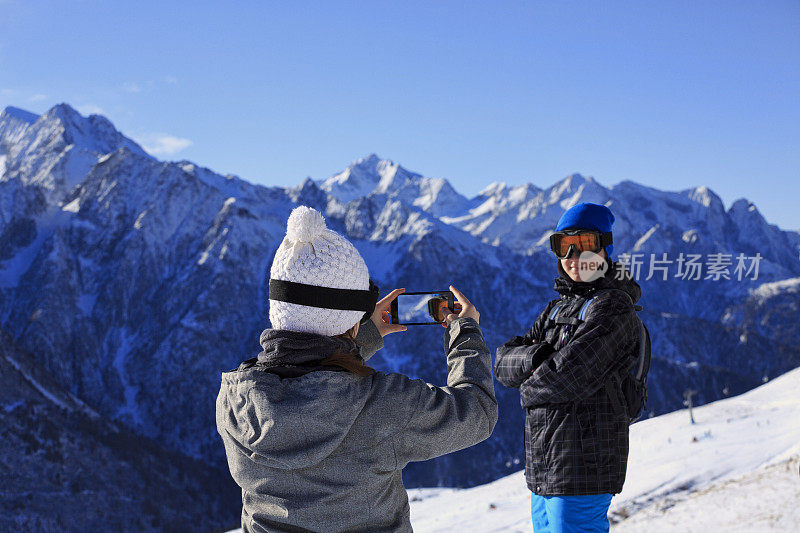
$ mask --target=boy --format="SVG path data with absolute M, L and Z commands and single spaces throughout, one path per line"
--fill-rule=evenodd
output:
M 567 210 L 561 218 L 551 239 L 551 248 L 558 259 L 554 289 L 562 296 L 548 303 L 527 334 L 513 338 L 496 350 L 495 375 L 503 385 L 520 389 L 521 406 L 526 410 L 525 447 L 526 482 L 531 493 L 531 509 L 534 532 L 610 531 L 607 514 L 612 495 L 621 491 L 625 478 L 628 453 L 628 417 L 616 407 L 624 397 L 618 382 L 612 378 L 616 370 L 628 365 L 638 345 L 638 325 L 634 305 L 641 295 L 640 288 L 623 266 L 609 258 L 613 249 L 611 234 L 614 216 L 606 206 L 590 203 L 580 203 Z M 580 321 L 578 316 L 587 298 L 594 298 Z

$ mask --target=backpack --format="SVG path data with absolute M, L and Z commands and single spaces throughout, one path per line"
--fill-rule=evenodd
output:
M 630 424 L 639 420 L 647 403 L 647 375 L 649 371 L 651 358 L 651 338 L 648 330 L 637 313 L 639 335 L 638 350 L 629 359 L 628 365 L 610 374 L 608 379 L 604 385 L 606 392 L 616 413 L 620 414 L 624 411 Z M 583 321 L 590 305 L 597 296 L 592 296 L 584 301 L 576 318 L 563 319 L 559 320 L 556 316 L 561 304 L 557 304 L 550 313 L 548 322 L 567 323 L 576 326 Z M 623 394 L 623 399 L 618 398 L 614 384 L 619 384 L 619 388 Z M 644 308 L 631 302 L 636 311 L 640 311 Z M 626 291 L 621 291 L 627 296 L 630 300 L 630 296 Z M 619 289 L 604 289 L 608 290 L 621 290 Z

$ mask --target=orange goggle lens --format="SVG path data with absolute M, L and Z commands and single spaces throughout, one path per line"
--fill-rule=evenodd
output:
M 558 257 L 563 258 L 567 256 L 571 245 L 574 245 L 578 253 L 588 251 L 595 252 L 599 251 L 601 247 L 599 234 L 595 233 L 579 233 L 581 234 L 571 235 L 558 234 L 554 235 L 553 250 Z

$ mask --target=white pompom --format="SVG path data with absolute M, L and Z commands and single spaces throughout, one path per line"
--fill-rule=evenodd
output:
M 320 213 L 314 209 L 306 206 L 299 206 L 292 211 L 287 222 L 287 236 L 291 241 L 313 243 L 327 228 L 324 219 Z

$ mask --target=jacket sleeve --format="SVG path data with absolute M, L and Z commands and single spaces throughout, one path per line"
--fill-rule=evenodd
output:
M 412 461 L 423 461 L 462 449 L 481 442 L 491 435 L 498 418 L 498 408 L 493 385 L 490 354 L 486 346 L 478 323 L 472 318 L 463 317 L 453 321 L 445 332 L 445 348 L 448 370 L 447 387 L 437 387 L 418 379 L 408 379 L 403 385 L 407 390 L 403 392 L 408 398 L 406 419 L 401 429 L 394 437 L 395 451 L 399 469 Z
M 363 324 L 360 324 L 355 340 L 360 348 L 360 355 L 365 362 L 384 346 L 383 339 L 380 334 L 377 327 L 370 319 Z
M 569 342 L 556 352 L 519 386 L 522 407 L 579 401 L 592 396 L 604 383 L 609 373 L 622 365 L 636 341 L 637 318 L 633 306 L 619 298 L 612 297 L 599 300 L 590 307 L 584 322 L 580 323 Z
M 516 336 L 497 348 L 496 353 L 494 372 L 498 381 L 506 387 L 518 388 L 525 379 L 529 377 L 532 372 L 554 352 L 552 345 L 542 341 L 542 333 L 544 325 L 553 304 L 559 300 L 554 300 L 549 303 L 538 317 L 529 331 L 524 336 Z

